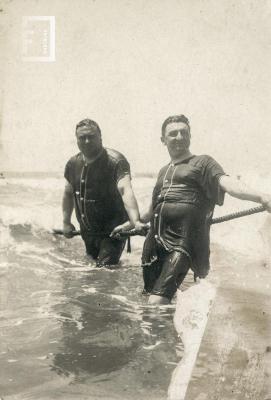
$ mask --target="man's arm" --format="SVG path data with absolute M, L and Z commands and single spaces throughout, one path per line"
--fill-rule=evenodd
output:
M 141 217 L 141 221 L 145 223 L 149 223 L 151 219 L 153 213 L 153 209 L 152 202 L 150 202 L 148 209 L 143 213 Z
M 233 177 L 224 175 L 220 177 L 219 184 L 222 189 L 230 195 L 239 199 L 244 200 L 260 203 L 265 206 L 267 211 L 271 213 L 271 195 L 258 192 L 258 191 L 249 187 L 242 181 Z
M 117 187 L 122 199 L 129 218 L 129 220 L 122 224 L 118 226 L 113 230 L 112 235 L 123 230 L 129 230 L 133 228 L 139 231 L 146 226 L 140 222 L 140 218 L 138 206 L 132 187 L 130 177 L 129 175 L 125 175 L 123 178 L 118 181 Z
M 73 189 L 70 183 L 66 180 L 65 187 L 63 195 L 62 203 L 63 221 L 63 233 L 65 237 L 69 238 L 73 237 L 71 232 L 76 229 L 75 228 L 74 226 L 71 222 L 71 218 L 74 207 L 73 193 Z
M 130 222 L 133 227 L 138 223 L 140 218 L 138 206 L 132 187 L 130 177 L 129 175 L 125 175 L 123 178 L 118 181 L 117 187 L 120 194 L 122 198 L 124 205 L 125 208 L 129 217 Z

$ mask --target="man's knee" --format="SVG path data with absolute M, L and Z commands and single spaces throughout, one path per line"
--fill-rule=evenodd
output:
M 171 300 L 174 296 L 178 288 L 184 279 L 189 269 L 190 264 L 188 258 L 185 254 L 175 251 L 176 252 L 169 253 L 163 263 L 162 270 L 153 287 L 151 291 L 151 295 L 159 296 L 167 299 Z
M 142 267 L 144 286 L 144 290 L 149 293 L 150 293 L 161 271 L 161 267 L 160 269 L 158 263 L 153 263 L 153 264 L 146 266 L 145 265 Z

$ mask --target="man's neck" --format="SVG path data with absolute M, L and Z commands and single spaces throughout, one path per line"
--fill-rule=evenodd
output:
M 176 157 L 170 155 L 171 159 L 171 162 L 175 164 L 175 163 L 180 162 L 190 157 L 191 155 L 192 157 L 192 153 L 188 150 L 186 150 L 188 151 Z
M 98 158 L 99 158 L 102 153 L 104 149 L 103 146 L 100 151 L 92 157 L 88 157 L 86 156 L 82 153 L 83 158 L 84 162 L 88 164 L 92 163 Z

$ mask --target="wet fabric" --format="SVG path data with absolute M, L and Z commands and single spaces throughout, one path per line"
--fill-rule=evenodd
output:
M 86 250 L 87 254 L 91 255 L 96 262 L 96 265 L 99 267 L 117 264 L 118 263 L 124 248 L 126 240 L 119 240 L 108 237 L 98 237 L 90 236 L 86 233 L 83 233 L 82 237 L 85 243 Z
M 190 266 L 198 277 L 205 277 L 208 273 L 210 267 L 209 260 L 209 235 L 210 227 L 209 222 L 213 214 L 215 204 L 222 205 L 224 200 L 224 192 L 220 189 L 219 182 L 219 178 L 225 174 L 221 166 L 212 158 L 206 155 L 200 156 L 193 156 L 175 164 L 171 163 L 162 168 L 158 176 L 157 182 L 153 191 L 153 217 L 151 221 L 151 227 L 144 244 L 142 259 L 143 266 L 149 266 L 159 258 L 159 246 L 162 246 L 166 252 L 178 251 L 184 253 L 190 260 Z
M 187 255 L 182 252 L 177 251 L 167 252 L 162 246 L 158 246 L 157 253 L 158 256 L 155 262 L 147 266 L 143 266 L 144 292 L 165 297 L 171 300 L 177 289 L 184 279 L 190 267 L 190 260 Z
M 130 175 L 130 167 L 128 162 L 122 154 L 112 149 L 104 149 L 100 156 L 93 163 L 85 164 L 82 153 L 80 153 L 70 159 L 66 165 L 64 176 L 72 186 L 74 195 L 76 215 L 79 223 L 81 231 L 110 233 L 115 226 L 126 221 L 128 218 L 122 199 L 117 187 L 117 182 L 126 175 Z
M 126 175 L 130 175 L 130 167 L 128 162 L 122 154 L 114 150 L 104 148 L 100 156 L 92 163 L 86 164 L 82 153 L 79 153 L 70 159 L 66 165 L 64 175 L 67 180 L 71 185 L 73 189 L 76 216 L 79 223 L 82 237 L 85 242 L 87 253 L 103 263 L 111 264 L 117 263 L 119 259 L 124 246 L 125 242 L 108 238 L 108 234 L 118 225 L 126 221 L 128 216 L 124 206 L 123 201 L 117 187 L 118 182 Z

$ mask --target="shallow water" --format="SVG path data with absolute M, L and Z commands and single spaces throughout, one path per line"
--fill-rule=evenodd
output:
M 63 181 L 59 179 L 6 179 L 0 181 L 0 363 L 0 397 L 5 400 L 44 399 L 83 399 L 98 400 L 161 399 L 180 400 L 188 384 L 204 327 L 202 323 L 207 317 L 213 290 L 221 279 L 240 279 L 238 268 L 238 258 L 233 261 L 232 248 L 237 258 L 238 252 L 255 259 L 255 249 L 264 260 L 270 260 L 270 216 L 258 215 L 214 226 L 212 230 L 212 242 L 219 244 L 212 247 L 213 267 L 210 274 L 213 281 L 211 286 L 199 285 L 178 297 L 178 306 L 175 314 L 175 304 L 158 308 L 147 306 L 147 299 L 141 295 L 142 287 L 140 260 L 143 238 L 136 237 L 132 239 L 132 254 L 123 253 L 121 265 L 111 269 L 96 269 L 90 259 L 86 257 L 82 240 L 77 237 L 70 240 L 50 234 L 51 229 L 61 227 L 61 201 Z M 141 210 L 147 209 L 154 181 L 146 177 L 132 180 Z M 244 202 L 228 202 L 222 209 L 217 208 L 217 215 L 248 207 Z M 173 316 L 176 328 L 186 344 L 186 354 L 181 365 L 175 370 L 184 353 L 183 345 L 173 325 Z M 192 274 L 183 285 L 184 290 L 191 287 Z M 227 268 L 234 264 L 236 268 L 228 278 Z
M 94 268 L 92 261 L 84 255 L 84 247 L 80 238 L 66 239 L 52 235 L 48 230 L 61 224 L 60 202 L 62 186 L 61 181 L 51 179 L 39 181 L 25 180 L 11 180 L 1 185 L 1 260 L 0 268 L 1 310 L 0 326 L 1 330 L 0 358 L 1 368 L 0 376 L 1 396 L 5 398 L 31 399 L 94 398 L 109 399 L 166 399 L 172 373 L 182 356 L 182 345 L 173 326 L 174 305 L 157 309 L 147 305 L 145 297 L 141 295 L 142 287 L 141 269 L 139 265 L 141 238 L 133 240 L 133 251 L 131 255 L 124 254 L 121 265 L 112 269 Z M 138 195 L 143 204 L 152 184 L 150 180 L 138 183 Z

